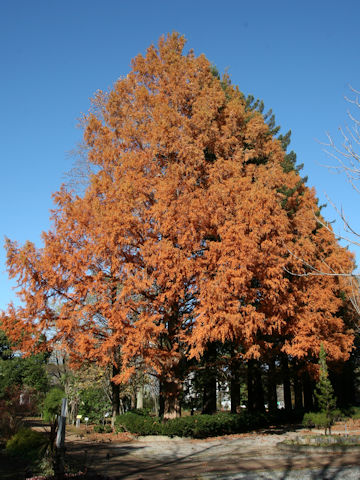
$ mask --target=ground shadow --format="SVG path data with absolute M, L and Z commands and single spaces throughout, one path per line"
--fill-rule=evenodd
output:
M 305 451 L 301 449 L 297 452 L 293 449 L 287 452 L 274 448 L 272 453 L 264 452 L 260 449 L 254 449 L 242 454 L 240 440 L 227 441 L 229 447 L 238 441 L 239 454 L 219 455 L 218 444 L 207 446 L 195 452 L 173 458 L 166 451 L 166 442 L 163 453 L 152 459 L 139 457 L 139 448 L 146 448 L 137 444 L 110 447 L 92 448 L 87 452 L 87 465 L 90 472 L 98 472 L 117 480 L 129 479 L 133 480 L 148 479 L 156 480 L 173 479 L 233 479 L 265 479 L 290 480 L 295 477 L 311 480 L 343 480 L 353 466 L 360 465 L 360 451 L 350 451 L 344 447 L 330 452 Z M 303 476 L 299 477 L 301 471 Z

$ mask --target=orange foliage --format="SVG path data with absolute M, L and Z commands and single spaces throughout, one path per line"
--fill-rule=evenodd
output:
M 296 171 L 285 173 L 282 165 L 284 154 L 280 142 L 272 137 L 260 113 L 246 110 L 244 97 L 237 89 L 213 76 L 210 63 L 203 55 L 183 54 L 184 39 L 175 33 L 148 49 L 146 56 L 136 56 L 128 76 L 117 81 L 109 94 L 98 93 L 94 101 L 94 112 L 85 117 L 84 139 L 88 152 L 88 161 L 99 168 L 81 198 L 63 188 L 54 195 L 53 229 L 43 234 L 44 247 L 40 249 L 28 242 L 23 248 L 8 239 L 7 244 L 9 275 L 18 279 L 19 294 L 24 306 L 17 308 L 11 306 L 1 320 L 9 335 L 21 342 L 25 350 L 32 349 L 40 334 L 46 332 L 50 343 L 61 344 L 77 362 L 89 360 L 105 364 L 116 362 L 116 353 L 121 346 L 123 373 L 117 380 L 124 378 L 136 359 L 141 358 L 165 378 L 172 378 L 185 356 L 200 356 L 208 341 L 231 340 L 241 347 L 244 357 L 257 357 L 265 351 L 276 347 L 290 355 L 302 358 L 317 356 L 322 342 L 330 359 L 346 359 L 354 339 L 337 313 L 342 304 L 339 279 L 332 277 L 293 277 L 285 269 L 300 273 L 303 267 L 288 250 L 314 265 L 324 258 L 336 269 L 353 269 L 351 254 L 338 246 L 333 233 L 317 227 L 314 213 L 318 208 L 314 192 L 305 187 Z M 293 193 L 285 195 L 284 186 Z

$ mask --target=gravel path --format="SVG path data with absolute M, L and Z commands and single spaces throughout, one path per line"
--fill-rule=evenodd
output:
M 360 467 L 344 467 L 341 469 L 334 468 L 324 469 L 315 468 L 309 469 L 303 469 L 295 471 L 261 471 L 231 474 L 209 475 L 203 476 L 203 479 L 210 480 L 220 479 L 225 480 L 240 480 L 244 479 L 249 480 L 323 480 L 337 479 L 342 480 L 360 480 Z
M 145 480 L 185 479 L 202 480 L 224 479 L 229 480 L 246 479 L 293 480 L 297 479 L 310 480 L 360 480 L 360 449 L 334 451 L 330 452 L 313 449 L 299 450 L 279 448 L 278 444 L 284 440 L 292 438 L 298 434 L 296 432 L 277 434 L 248 434 L 201 440 L 181 439 L 162 437 L 141 437 L 129 443 L 97 444 L 76 442 L 70 443 L 68 451 L 74 455 L 85 455 L 90 470 L 108 475 L 112 479 Z

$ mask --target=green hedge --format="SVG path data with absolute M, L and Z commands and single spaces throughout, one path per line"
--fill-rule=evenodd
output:
M 229 434 L 246 432 L 263 427 L 267 427 L 269 423 L 265 415 L 257 413 L 252 414 L 244 412 L 240 414 L 220 413 L 212 415 L 197 415 L 177 418 L 169 420 L 163 422 L 158 418 L 151 417 L 147 415 L 140 415 L 134 412 L 128 412 L 116 418 L 115 427 L 117 432 L 125 431 L 140 435 L 162 435 L 197 438 L 204 438 Z

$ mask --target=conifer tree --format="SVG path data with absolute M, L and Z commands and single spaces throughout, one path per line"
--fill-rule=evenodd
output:
M 319 357 L 319 380 L 316 387 L 315 395 L 319 406 L 321 411 L 325 413 L 328 418 L 332 417 L 331 416 L 331 412 L 335 409 L 336 405 L 336 401 L 334 395 L 333 387 L 329 378 L 327 365 L 326 358 L 326 352 L 322 343 L 320 350 Z

